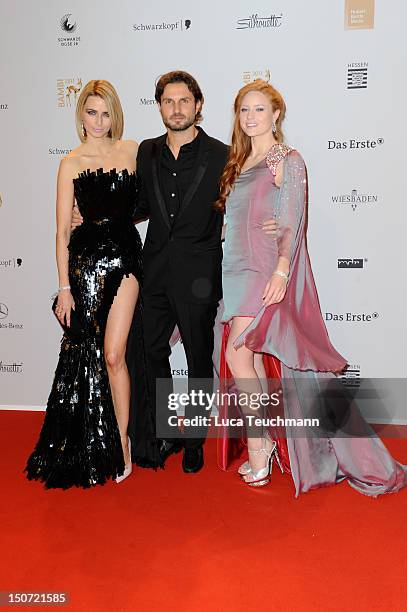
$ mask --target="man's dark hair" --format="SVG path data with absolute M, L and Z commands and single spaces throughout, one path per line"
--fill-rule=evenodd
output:
M 160 104 L 165 87 L 169 84 L 176 83 L 184 83 L 193 95 L 196 103 L 204 100 L 202 92 L 195 78 L 187 72 L 178 70 L 169 72 L 161 76 L 156 84 L 155 97 L 156 102 Z M 202 120 L 202 115 L 200 111 L 196 114 L 195 122 L 197 123 Z

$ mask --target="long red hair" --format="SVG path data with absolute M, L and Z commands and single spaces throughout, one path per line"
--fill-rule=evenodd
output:
M 234 112 L 235 114 L 231 146 L 228 159 L 220 179 L 220 185 L 219 196 L 214 204 L 214 208 L 221 212 L 225 212 L 225 202 L 232 189 L 233 185 L 240 174 L 243 166 L 251 151 L 251 140 L 249 136 L 245 134 L 240 125 L 240 110 L 244 96 L 251 91 L 257 91 L 262 93 L 268 97 L 271 103 L 273 112 L 280 109 L 280 113 L 276 121 L 276 128 L 275 137 L 278 142 L 283 142 L 283 134 L 281 126 L 285 116 L 286 108 L 284 100 L 281 94 L 270 84 L 263 80 L 259 79 L 246 85 L 239 90 L 234 103 Z

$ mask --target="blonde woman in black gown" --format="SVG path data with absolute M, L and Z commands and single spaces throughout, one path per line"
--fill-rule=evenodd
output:
M 60 165 L 57 184 L 57 230 L 56 245 L 59 286 L 56 314 L 61 323 L 70 326 L 73 308 L 82 330 L 81 338 L 73 338 L 68 329 L 62 340 L 60 356 L 47 406 L 46 416 L 36 448 L 28 460 L 25 470 L 29 479 L 42 480 L 47 488 L 78 486 L 86 487 L 105 483 L 109 477 L 119 482 L 132 473 L 131 448 L 127 434 L 131 384 L 125 357 L 128 337 L 138 299 L 141 279 L 141 239 L 131 220 L 137 200 L 135 170 L 137 142 L 121 140 L 123 129 L 123 115 L 121 105 L 114 87 L 107 81 L 93 80 L 86 85 L 78 100 L 76 115 L 77 130 L 82 144 L 63 159 Z M 136 332 L 132 338 L 132 361 L 139 388 L 145 385 L 142 335 Z M 75 200 L 85 222 L 71 233 L 71 217 Z

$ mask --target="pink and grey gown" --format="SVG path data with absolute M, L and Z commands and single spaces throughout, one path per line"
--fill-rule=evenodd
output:
M 215 330 L 215 345 L 214 364 L 220 374 L 222 390 L 235 388 L 225 360 L 225 351 L 231 318 L 238 316 L 252 317 L 243 333 L 235 341 L 236 348 L 244 345 L 255 352 L 262 353 L 268 377 L 278 375 L 283 393 L 284 418 L 300 419 L 313 414 L 317 402 L 319 415 L 329 413 L 331 406 L 326 405 L 324 391 L 343 392 L 343 387 L 333 372 L 341 371 L 347 363 L 331 344 L 322 316 L 306 245 L 305 232 L 306 220 L 307 178 L 305 164 L 300 154 L 283 143 L 272 147 L 265 160 L 239 175 L 226 204 L 227 221 L 223 263 L 223 301 L 220 305 Z M 407 467 L 396 462 L 353 404 L 348 415 L 348 434 L 339 427 L 334 433 L 331 426 L 324 431 L 323 426 L 313 435 L 287 425 L 278 442 L 285 469 L 293 478 L 296 494 L 345 480 L 360 492 L 373 496 L 398 490 L 407 484 Z M 290 275 L 285 296 L 280 303 L 264 307 L 262 301 L 264 289 L 277 265 L 280 255 L 290 260 Z M 225 469 L 242 448 L 241 441 L 229 437 L 225 429 L 217 447 L 220 468 Z M 277 237 L 273 238 L 262 230 L 262 222 L 275 217 L 279 225 Z M 277 188 L 275 181 L 277 164 L 284 159 L 282 184 Z

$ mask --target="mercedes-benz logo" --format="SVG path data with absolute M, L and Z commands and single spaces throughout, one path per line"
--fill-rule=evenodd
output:
M 8 308 L 4 303 L 0 303 L 0 319 L 5 319 L 8 315 Z

